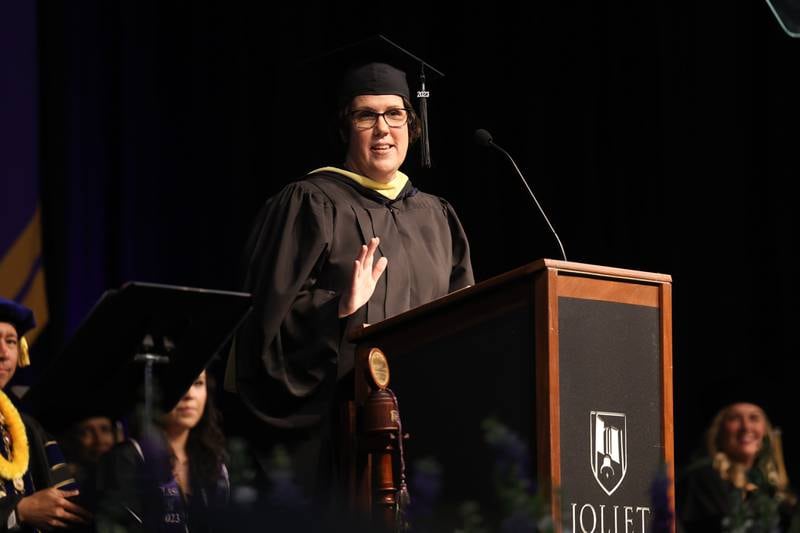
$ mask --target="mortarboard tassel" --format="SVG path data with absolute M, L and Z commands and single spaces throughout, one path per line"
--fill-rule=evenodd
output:
M 420 89 L 417 93 L 417 97 L 419 101 L 420 117 L 422 129 L 421 134 L 421 150 L 422 164 L 423 168 L 432 168 L 428 130 L 428 119 L 427 100 L 430 94 L 425 87 L 425 82 L 424 65 L 420 74 Z
M 20 339 L 18 366 L 21 367 L 26 367 L 30 365 L 29 347 L 26 339 L 23 335 Z

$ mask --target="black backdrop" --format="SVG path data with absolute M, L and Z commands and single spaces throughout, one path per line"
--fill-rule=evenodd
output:
M 41 156 L 45 253 L 52 322 L 39 351 L 55 354 L 104 290 L 131 279 L 224 289 L 237 288 L 237 261 L 250 224 L 262 202 L 285 183 L 324 163 L 325 127 L 322 120 L 297 120 L 299 82 L 288 73 L 301 58 L 366 34 L 383 32 L 445 72 L 447 77 L 431 89 L 433 171 L 421 171 L 413 160 L 405 168 L 419 187 L 446 197 L 455 205 L 471 239 L 476 276 L 481 280 L 541 257 L 557 257 L 558 250 L 507 163 L 498 154 L 475 147 L 473 130 L 486 127 L 517 159 L 562 238 L 570 260 L 672 274 L 674 281 L 674 364 L 677 461 L 685 462 L 708 419 L 731 390 L 763 403 L 784 430 L 788 459 L 797 482 L 800 458 L 795 414 L 797 291 L 795 266 L 797 213 L 789 189 L 797 175 L 800 42 L 784 35 L 764 2 L 485 2 L 473 7 L 329 2 L 243 3 L 39 2 Z

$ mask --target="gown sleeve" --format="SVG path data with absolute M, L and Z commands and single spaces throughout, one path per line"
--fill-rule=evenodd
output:
M 450 282 L 449 291 L 452 292 L 466 287 L 475 283 L 471 262 L 469 244 L 464 229 L 453 208 L 447 201 L 442 199 L 451 233 L 452 243 L 452 251 L 453 263 L 450 278 Z
M 21 412 L 20 416 L 23 421 L 28 442 L 29 456 L 29 466 L 25 477 L 30 479 L 32 486 L 26 484 L 26 490 L 24 494 L 2 491 L 0 498 L 0 532 L 8 531 L 8 524 L 9 516 L 23 497 L 29 496 L 38 491 L 54 486 L 66 490 L 73 490 L 78 488 L 77 482 L 72 476 L 72 470 L 66 467 L 63 454 L 59 446 L 35 419 Z M 85 506 L 84 501 L 76 501 L 80 505 Z M 3 488 L 3 480 L 0 480 L 0 488 Z
M 290 185 L 266 204 L 259 216 L 247 244 L 245 289 L 253 294 L 253 311 L 236 336 L 234 349 L 236 389 L 243 401 L 256 416 L 275 427 L 300 428 L 314 425 L 328 408 L 330 395 L 334 391 L 339 347 L 343 330 L 338 317 L 339 293 L 318 286 L 317 277 L 325 263 L 330 250 L 334 211 L 326 196 L 308 185 L 299 182 Z

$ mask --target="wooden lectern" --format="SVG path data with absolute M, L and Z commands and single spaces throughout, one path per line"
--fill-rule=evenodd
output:
M 495 461 L 483 440 L 480 422 L 492 416 L 516 433 L 528 446 L 534 478 L 547 495 L 557 532 L 564 526 L 574 531 L 651 531 L 655 510 L 649 490 L 656 475 L 666 473 L 669 479 L 668 499 L 674 510 L 673 473 L 671 278 L 667 275 L 543 259 L 352 333 L 357 344 L 354 400 L 342 409 L 346 443 L 342 464 L 353 507 L 391 523 L 399 478 L 396 450 L 400 444 L 393 424 L 396 414 L 377 417 L 367 403 L 378 391 L 369 371 L 368 357 L 378 349 L 386 355 L 391 376 L 389 387 L 397 395 L 403 428 L 411 437 L 404 442 L 406 463 L 411 467 L 418 458 L 432 457 L 441 465 L 443 490 L 439 499 L 445 512 L 468 500 L 477 501 L 491 514 L 494 500 L 492 474 Z

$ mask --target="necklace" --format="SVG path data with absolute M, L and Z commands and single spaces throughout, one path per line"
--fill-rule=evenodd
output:
M 0 456 L 0 478 L 14 481 L 15 489 L 19 487 L 22 477 L 28 469 L 29 459 L 29 452 L 28 441 L 24 425 L 19 413 L 6 394 L 0 391 L 0 432 L 7 457 Z

